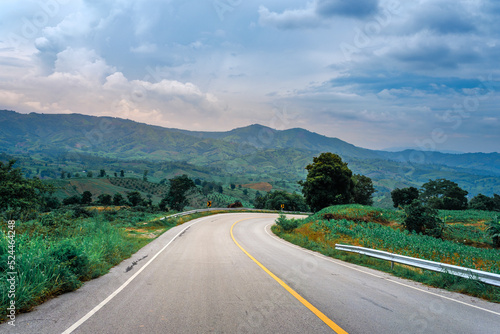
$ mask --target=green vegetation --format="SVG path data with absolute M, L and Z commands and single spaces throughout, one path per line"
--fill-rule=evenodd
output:
M 403 227 L 410 232 L 423 234 L 438 238 L 442 236 L 444 227 L 444 223 L 437 217 L 438 211 L 430 207 L 424 206 L 419 200 L 415 200 L 410 204 L 405 206 L 404 209 L 406 216 L 402 224 Z
M 152 214 L 111 207 L 103 211 L 78 207 L 73 210 L 63 210 L 40 214 L 34 219 L 16 223 L 16 247 L 15 260 L 17 289 L 16 294 L 16 306 L 20 312 L 28 311 L 34 306 L 56 295 L 77 289 L 85 281 L 106 274 L 109 269 L 134 253 L 163 232 L 175 225 L 166 220 L 161 221 L 158 214 Z M 7 222 L 2 221 L 0 233 L 0 307 L 4 310 L 9 302 L 7 295 L 7 259 L 8 255 Z
M 348 168 L 347 163 L 343 162 L 341 157 L 336 154 L 330 153 L 323 153 L 313 159 L 313 163 L 308 165 L 306 169 L 308 173 L 305 181 L 298 182 L 302 187 L 302 192 L 307 203 L 313 211 L 317 211 L 323 208 L 331 205 L 352 203 L 365 204 L 369 204 L 373 203 L 372 196 L 375 191 L 371 179 L 362 175 L 353 175 L 352 171 Z
M 400 189 L 398 188 L 394 189 L 391 193 L 391 198 L 393 202 L 393 206 L 396 208 L 411 204 L 413 201 L 419 198 L 419 192 L 417 188 L 413 187 L 408 187 L 406 188 Z
M 389 153 L 361 149 L 337 139 L 324 137 L 301 129 L 278 131 L 256 125 L 221 133 L 198 133 L 160 128 L 118 119 L 90 117 L 81 115 L 24 115 L 0 111 L 0 123 L 13 130 L 0 133 L 0 208 L 3 232 L 0 236 L 0 258 L 6 255 L 5 223 L 9 219 L 22 217 L 19 229 L 20 271 L 33 269 L 33 273 L 18 277 L 26 287 L 22 304 L 25 310 L 53 295 L 77 288 L 82 282 L 104 272 L 166 229 L 189 218 L 183 217 L 159 222 L 161 212 L 205 207 L 212 200 L 212 207 L 242 206 L 269 209 L 308 211 L 307 204 L 315 211 L 328 207 L 305 221 L 289 220 L 281 216 L 275 231 L 283 236 L 315 249 L 354 261 L 365 261 L 359 256 L 341 254 L 332 248 L 337 241 L 382 249 L 485 270 L 498 270 L 498 220 L 494 211 L 500 211 L 500 197 L 495 192 L 500 186 L 499 154 L 449 155 L 426 151 L 426 164 L 411 163 L 411 152 Z M 404 271 L 407 276 L 416 275 L 446 286 L 469 282 L 399 266 L 394 272 Z M 86 134 L 97 130 L 103 132 L 102 142 L 90 143 Z M 400 207 L 404 210 L 388 210 L 359 205 L 327 206 L 348 203 L 373 204 L 387 208 Z M 263 131 L 273 139 L 265 142 L 259 139 Z M 376 266 L 387 267 L 386 263 L 366 260 Z M 467 211 L 467 193 L 474 195 Z M 482 288 L 485 295 L 496 295 L 488 288 Z M 39 132 L 48 134 L 42 138 L 34 134 Z M 18 158 L 15 169 L 11 158 Z
M 132 178 L 143 182 L 145 170 L 147 181 L 158 184 L 160 180 L 186 174 L 193 178 L 221 184 L 226 192 L 230 184 L 245 184 L 257 182 L 270 182 L 275 189 L 293 193 L 301 190 L 296 181 L 305 179 L 307 172 L 303 169 L 313 158 L 323 152 L 330 152 L 341 155 L 354 174 L 365 175 L 371 179 L 376 190 L 373 198 L 375 206 L 391 207 L 390 193 L 394 188 L 419 187 L 428 180 L 447 179 L 458 184 L 472 196 L 478 195 L 493 196 L 500 187 L 500 170 L 497 153 L 487 154 L 444 154 L 437 152 L 425 152 L 425 164 L 413 163 L 415 151 L 393 152 L 371 151 L 354 146 L 335 138 L 329 138 L 301 129 L 279 131 L 256 125 L 221 133 L 184 131 L 151 126 L 122 119 L 79 115 L 59 115 L 21 114 L 10 111 L 0 111 L 0 123 L 10 130 L 0 133 L 1 150 L 0 161 L 16 158 L 25 176 L 68 182 L 85 178 L 89 181 L 112 179 L 114 174 L 119 178 Z M 106 190 L 78 189 L 79 193 L 88 190 L 96 196 L 102 193 L 114 194 L 120 190 Z M 148 192 L 152 194 L 154 202 L 160 201 L 167 193 L 157 194 L 135 188 L 145 196 Z M 98 143 L 92 142 L 86 136 L 89 132 L 101 135 Z M 57 196 L 59 200 L 76 193 L 62 195 L 58 192 Z M 106 177 L 98 178 L 101 168 L 106 172 Z M 46 133 L 40 138 L 37 133 Z M 264 142 L 262 134 L 266 134 Z M 65 191 L 71 192 L 71 187 Z
M 420 191 L 414 187 L 409 187 L 401 189 L 397 188 L 390 192 L 394 207 L 410 205 L 413 201 L 418 199 L 422 204 L 430 208 L 445 210 L 463 210 L 467 209 L 468 203 L 466 196 L 468 192 L 460 188 L 456 183 L 446 179 L 439 179 L 435 180 L 430 180 L 422 185 Z M 483 208 L 482 204 L 472 208 L 482 207 Z
M 422 191 L 419 198 L 427 205 L 432 208 L 450 210 L 465 210 L 467 207 L 467 197 L 468 192 L 460 188 L 457 183 L 444 179 L 439 179 L 435 180 L 430 180 L 422 185 Z
M 195 183 L 184 174 L 184 175 L 173 178 L 169 180 L 170 184 L 168 195 L 164 198 L 164 202 L 172 209 L 178 211 L 183 211 L 184 207 L 188 204 L 188 200 L 186 194 L 189 190 L 195 187 Z
M 354 174 L 352 178 L 354 185 L 351 202 L 364 205 L 373 205 L 373 200 L 372 196 L 376 191 L 370 178 L 364 175 Z
M 300 183 L 306 202 L 311 208 L 315 212 L 330 205 L 339 204 L 344 204 L 350 202 L 354 184 L 352 178 L 352 171 L 347 167 L 347 163 L 343 162 L 340 156 L 332 153 L 324 153 L 314 158 L 312 164 L 307 165 L 306 169 L 308 172 L 306 180 Z
M 451 276 L 403 266 L 396 266 L 393 272 L 385 262 L 356 254 L 344 254 L 334 249 L 336 243 L 342 243 L 382 250 L 398 254 L 482 270 L 500 274 L 500 249 L 494 249 L 492 243 L 483 244 L 484 249 L 467 245 L 470 235 L 461 233 L 457 235 L 449 234 L 444 236 L 451 238 L 444 240 L 416 233 L 410 233 L 400 226 L 406 215 L 401 211 L 385 210 L 367 206 L 355 205 L 340 205 L 326 208 L 303 220 L 290 222 L 283 219 L 279 220 L 273 230 L 276 234 L 287 240 L 307 248 L 341 259 L 369 266 L 423 282 L 430 285 L 467 293 L 494 301 L 500 302 L 500 288 L 485 285 L 476 281 L 465 280 Z M 471 227 L 472 233 L 477 234 L 482 233 L 481 238 L 487 238 L 486 224 L 478 222 L 479 228 Z M 456 216 L 449 215 L 446 230 L 453 227 L 459 220 Z M 488 213 L 484 212 L 481 222 L 488 217 Z M 290 226 L 295 227 L 286 229 L 280 226 Z M 473 212 L 472 215 L 480 215 L 480 212 Z M 461 230 L 455 230 L 455 234 Z
M 500 195 L 496 194 L 495 194 L 491 197 L 486 196 L 480 193 L 471 199 L 469 203 L 469 208 L 479 210 L 496 211 L 500 211 Z
M 299 224 L 299 220 L 293 218 L 289 219 L 288 220 L 284 214 L 280 214 L 277 220 L 276 221 L 277 226 L 283 231 L 286 232 L 290 232 L 296 228 L 297 228 Z
M 10 215 L 15 215 L 23 212 L 32 211 L 39 209 L 43 210 L 46 206 L 46 200 L 54 190 L 52 186 L 45 184 L 38 179 L 25 179 L 22 174 L 21 170 L 18 168 L 14 168 L 15 160 L 12 160 L 5 164 L 0 161 L 0 212 L 8 211 Z
M 495 216 L 495 219 L 487 223 L 487 230 L 488 234 L 492 237 L 493 242 L 496 246 L 496 247 L 500 248 L 500 222 Z
M 303 197 L 295 193 L 291 194 L 283 191 L 274 191 L 268 193 L 264 196 L 256 196 L 255 201 L 255 208 L 262 209 L 277 210 L 294 211 L 303 212 L 307 212 L 309 209 Z

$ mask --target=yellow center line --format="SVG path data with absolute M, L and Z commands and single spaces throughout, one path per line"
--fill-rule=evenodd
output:
M 236 240 L 233 233 L 233 229 L 236 224 L 245 220 L 252 219 L 254 218 L 247 218 L 235 222 L 232 226 L 230 232 L 232 238 L 236 245 L 251 259 L 269 275 L 275 280 L 293 296 L 305 306 L 319 318 L 328 326 L 334 331 L 338 334 L 349 334 L 330 319 L 324 314 L 320 311 L 304 298 L 295 291 L 278 277 L 274 274 L 257 260 L 240 245 Z

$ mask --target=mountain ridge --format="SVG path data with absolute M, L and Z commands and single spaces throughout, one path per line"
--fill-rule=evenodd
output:
M 124 158 L 138 157 L 159 160 L 186 161 L 192 163 L 208 163 L 255 153 L 267 149 L 296 149 L 319 153 L 328 151 L 343 156 L 355 158 L 390 160 L 412 165 L 423 164 L 433 164 L 478 170 L 500 176 L 500 153 L 473 153 L 453 154 L 430 151 L 407 150 L 394 152 L 361 148 L 335 137 L 329 137 L 300 128 L 278 130 L 258 124 L 217 132 L 184 130 L 141 123 L 131 120 L 114 117 L 77 114 L 41 114 L 37 113 L 21 114 L 14 111 L 0 110 L 0 143 L 5 153 L 26 153 L 46 150 L 53 151 L 99 152 L 107 156 L 119 155 Z
M 126 161 L 178 162 L 186 165 L 186 169 L 194 171 L 199 166 L 212 171 L 212 175 L 227 183 L 262 181 L 270 182 L 274 180 L 290 191 L 301 191 L 296 182 L 305 178 L 307 165 L 311 163 L 313 158 L 323 152 L 332 152 L 340 155 L 354 173 L 366 175 L 373 179 L 380 200 L 390 202 L 390 191 L 396 187 L 419 186 L 430 179 L 445 178 L 456 182 L 473 196 L 478 193 L 489 195 L 500 192 L 500 153 L 466 153 L 461 155 L 410 150 L 395 152 L 378 151 L 361 148 L 336 138 L 329 137 L 300 128 L 278 130 L 257 124 L 226 131 L 208 132 L 166 128 L 114 117 L 84 115 L 80 114 L 22 114 L 11 111 L 0 111 L 0 152 L 12 155 L 34 157 L 44 160 L 57 161 L 64 167 L 64 161 L 80 161 L 76 164 L 83 167 L 89 164 L 92 156 Z M 52 170 L 51 175 L 57 175 L 57 170 Z

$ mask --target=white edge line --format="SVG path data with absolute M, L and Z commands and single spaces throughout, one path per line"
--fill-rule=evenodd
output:
M 383 279 L 396 284 L 400 285 L 432 295 L 477 309 L 494 314 L 500 316 L 500 313 L 464 302 L 448 297 L 429 291 L 416 287 L 411 286 L 400 282 L 395 281 L 386 277 L 381 276 L 359 269 L 346 264 L 339 260 L 335 260 L 322 254 L 300 247 L 280 238 L 273 234 L 273 235 L 268 232 L 268 227 L 275 223 L 270 223 L 264 227 L 266 233 L 271 237 L 291 247 L 296 248 L 302 251 L 322 259 L 345 267 L 379 278 Z M 421 284 L 423 283 L 415 282 Z
M 202 220 L 198 220 L 191 224 L 190 224 L 183 229 L 176 235 L 161 249 L 142 267 L 124 283 L 116 290 L 104 300 L 95 307 L 84 316 L 63 332 L 62 334 L 69 334 L 71 333 L 96 313 L 103 307 L 120 292 L 136 278 L 147 266 L 151 263 L 181 234 L 193 225 L 201 221 Z

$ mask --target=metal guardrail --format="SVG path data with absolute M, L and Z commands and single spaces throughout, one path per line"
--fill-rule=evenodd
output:
M 168 219 L 170 218 L 174 218 L 187 215 L 192 214 L 210 211 L 251 211 L 260 212 L 264 211 L 274 213 L 298 214 L 313 214 L 307 212 L 285 211 L 269 210 L 263 209 L 245 208 L 241 207 L 239 208 L 215 208 L 197 209 L 179 213 L 173 215 L 167 216 L 160 218 L 160 220 Z
M 358 246 L 345 245 L 341 244 L 336 244 L 335 249 L 343 251 L 353 252 L 366 255 L 372 257 L 390 261 L 392 266 L 394 263 L 398 263 L 438 272 L 448 273 L 453 275 L 471 279 L 475 279 L 491 285 L 500 286 L 500 275 L 483 271 L 447 264 L 426 260 L 395 254 L 389 252 L 371 249 Z

